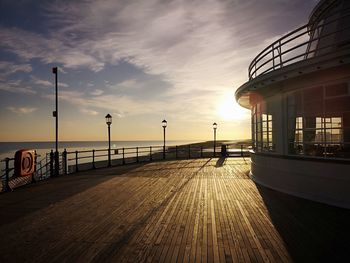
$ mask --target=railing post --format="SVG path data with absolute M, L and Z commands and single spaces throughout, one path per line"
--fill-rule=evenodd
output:
M 63 158 L 62 163 L 63 161 L 64 174 L 67 175 L 68 173 L 68 164 L 67 151 L 65 148 L 62 154 L 62 160 Z
M 188 156 L 189 160 L 191 157 L 190 150 L 191 152 L 190 143 L 188 146 Z
M 53 177 L 54 175 L 54 163 L 53 165 L 54 159 L 54 155 L 53 150 L 51 150 L 50 155 L 50 176 Z
M 55 163 L 54 167 L 55 171 L 55 176 L 59 176 L 59 171 L 60 167 L 59 162 L 59 153 L 60 152 L 56 151 L 54 153 L 54 165 Z
M 93 149 L 92 152 L 92 163 L 93 169 L 96 169 L 95 162 L 95 149 Z
M 125 150 L 123 146 L 122 151 L 122 162 L 124 166 L 125 163 Z
M 40 171 L 40 178 L 42 178 L 42 169 L 43 171 L 42 164 L 42 160 L 37 164 L 39 167 L 40 168 L 36 171 Z M 39 176 L 39 173 L 38 174 Z
M 138 147 L 136 147 L 136 161 L 138 164 L 139 160 L 138 151 Z
M 150 161 L 152 161 L 152 146 L 150 146 Z
M 177 160 L 178 156 L 178 147 L 176 144 L 175 149 L 175 157 Z
M 5 161 L 5 170 L 6 174 L 5 181 L 5 192 L 6 192 L 10 191 L 9 180 L 9 164 L 10 158 L 6 158 Z
M 281 41 L 278 42 L 279 48 L 279 54 L 280 64 L 280 68 L 282 68 L 283 67 L 282 54 Z
M 78 164 L 78 151 L 76 151 L 75 154 L 76 170 L 77 173 L 79 171 Z
M 256 61 L 254 67 L 255 68 L 254 71 L 255 78 L 257 75 L 256 63 Z
M 275 49 L 273 44 L 272 47 L 272 52 L 273 66 L 273 70 L 275 70 Z
M 33 172 L 31 176 L 32 178 L 31 183 L 35 183 L 36 182 L 35 177 L 36 173 L 37 175 L 38 168 L 37 157 L 37 153 L 35 149 L 34 152 L 34 174 Z
M 241 145 L 241 157 L 243 157 L 243 145 Z
M 200 157 L 203 158 L 203 146 L 201 144 L 200 149 Z

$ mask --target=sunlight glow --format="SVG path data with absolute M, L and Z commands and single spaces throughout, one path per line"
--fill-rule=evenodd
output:
M 226 96 L 219 102 L 218 109 L 218 115 L 224 120 L 229 121 L 236 120 L 236 121 L 245 119 L 250 118 L 250 111 L 238 105 L 232 96 Z

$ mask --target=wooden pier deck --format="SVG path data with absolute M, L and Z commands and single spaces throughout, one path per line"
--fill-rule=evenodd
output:
M 157 162 L 89 171 L 56 178 L 18 189 L 14 192 L 0 195 L 0 262 L 182 262 L 349 262 L 349 236 L 350 214 L 348 210 L 331 207 L 282 194 L 254 184 L 247 175 L 249 168 L 249 159 L 237 158 L 219 159 L 215 158 Z

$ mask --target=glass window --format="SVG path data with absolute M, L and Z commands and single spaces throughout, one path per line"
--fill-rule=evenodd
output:
M 272 114 L 268 114 L 266 110 L 267 106 L 264 102 L 255 104 L 253 107 L 252 112 L 252 133 L 253 147 L 256 152 L 263 151 L 274 151 L 273 136 L 273 127 Z
M 314 100 L 311 95 L 315 95 L 316 88 L 312 88 L 309 90 L 303 90 L 302 95 L 302 105 L 299 107 L 295 102 L 295 98 L 301 96 L 299 91 L 287 94 L 288 126 L 289 154 L 300 154 L 313 156 L 350 158 L 350 131 L 347 127 L 347 122 L 350 115 L 349 111 L 327 111 L 322 105 L 325 103 L 322 101 Z M 306 108 L 315 108 L 312 104 L 316 103 L 321 110 L 315 111 L 311 111 Z M 298 113 L 297 107 L 302 109 L 301 114 Z M 323 90 L 319 90 L 321 87 L 317 87 L 318 92 L 323 93 Z

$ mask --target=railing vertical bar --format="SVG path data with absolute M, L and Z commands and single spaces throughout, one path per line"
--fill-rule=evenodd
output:
M 273 68 L 275 71 L 275 48 L 273 44 L 272 47 L 272 52 L 273 64 Z
M 150 146 L 150 161 L 152 161 L 152 146 Z
M 53 177 L 54 175 L 54 171 L 53 166 L 54 168 L 53 164 L 54 158 L 53 150 L 51 150 L 50 155 L 50 176 Z
M 68 173 L 68 164 L 67 151 L 68 150 L 64 149 L 63 156 L 62 155 L 63 160 L 64 174 L 67 175 Z
M 137 164 L 139 161 L 139 157 L 138 152 L 139 148 L 137 146 L 136 148 L 136 160 Z
M 282 50 L 281 41 L 279 41 L 279 54 L 280 64 L 280 68 L 284 67 L 283 66 L 282 55 Z
M 122 151 L 122 163 L 124 166 L 125 162 L 125 150 L 123 146 Z
M 76 172 L 80 171 L 79 170 L 78 165 L 78 151 L 75 151 L 75 158 L 76 168 Z
M 40 165 L 40 169 L 39 167 L 40 173 L 40 180 L 42 178 L 43 168 L 42 163 L 42 159 L 39 163 Z
M 6 158 L 5 161 L 6 162 L 5 165 L 6 174 L 5 181 L 5 192 L 6 192 L 10 191 L 9 180 L 9 163 L 10 159 L 8 158 Z
M 93 149 L 92 152 L 92 163 L 93 169 L 96 169 L 95 160 L 95 149 Z

